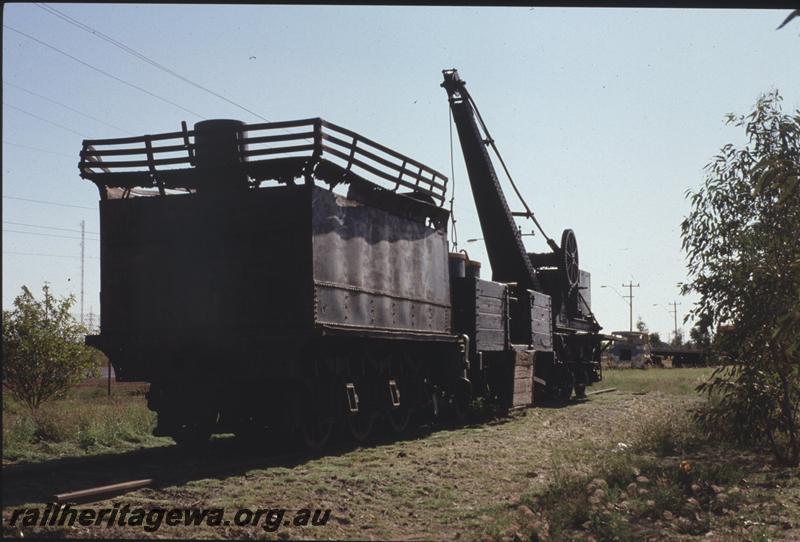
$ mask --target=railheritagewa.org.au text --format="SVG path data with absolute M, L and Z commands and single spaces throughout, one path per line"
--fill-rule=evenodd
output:
M 42 508 L 20 508 L 13 510 L 7 525 L 14 527 L 78 526 L 119 527 L 141 528 L 148 532 L 154 532 L 165 526 L 208 526 L 213 527 L 236 526 L 247 526 L 258 527 L 268 532 L 273 532 L 283 527 L 321 527 L 327 524 L 331 515 L 331 509 L 303 509 L 292 511 L 282 508 L 247 509 L 243 508 L 230 512 L 223 508 L 144 508 L 118 504 L 110 508 L 95 509 L 49 504 Z

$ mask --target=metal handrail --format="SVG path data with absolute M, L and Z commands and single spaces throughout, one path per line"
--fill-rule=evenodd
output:
M 401 187 L 429 195 L 439 204 L 443 204 L 448 180 L 445 175 L 421 163 L 361 135 L 319 118 L 245 125 L 239 129 L 239 158 L 247 169 L 247 165 L 305 153 L 314 161 L 327 160 L 342 168 L 344 182 L 350 174 L 386 189 L 395 191 Z M 159 172 L 194 166 L 194 132 L 183 123 L 183 131 L 123 138 L 84 140 L 79 165 L 81 176 L 102 184 L 105 178 L 109 183 L 114 176 L 128 175 L 131 184 L 135 183 L 135 173 L 150 173 L 157 179 Z M 275 133 L 289 128 L 299 131 L 289 133 Z M 114 160 L 117 156 L 125 159 Z

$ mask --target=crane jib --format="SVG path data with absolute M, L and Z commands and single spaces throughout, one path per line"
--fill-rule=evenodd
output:
M 542 291 L 539 279 L 521 239 L 519 230 L 504 195 L 478 125 L 463 82 L 458 77 L 457 71 L 444 71 L 445 81 L 442 85 L 448 93 L 454 121 L 456 125 L 486 247 L 493 273 L 493 280 L 501 282 L 514 282 L 525 288 Z

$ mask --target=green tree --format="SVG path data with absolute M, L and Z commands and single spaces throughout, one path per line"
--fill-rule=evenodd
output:
M 74 296 L 54 300 L 47 283 L 42 288 L 45 299 L 37 300 L 28 288 L 23 285 L 21 294 L 16 297 L 13 310 L 3 310 L 3 385 L 18 400 L 34 411 L 45 401 L 63 396 L 70 387 L 86 378 L 97 374 L 97 367 L 92 349 L 83 345 L 86 329 L 74 320 L 69 311 L 75 301 Z
M 638 332 L 647 334 L 649 331 L 648 327 L 641 317 L 638 317 L 636 324 L 636 328 Z
M 690 346 L 702 350 L 707 351 L 711 349 L 713 339 L 710 330 L 710 323 L 705 319 L 699 319 L 690 332 Z
M 797 465 L 800 460 L 800 279 L 800 110 L 788 115 L 782 112 L 780 94 L 775 90 L 760 97 L 751 113 L 745 116 L 727 115 L 727 123 L 744 129 L 747 141 L 740 149 L 728 143 L 706 168 L 707 177 L 697 192 L 687 192 L 693 208 L 682 224 L 683 246 L 687 253 L 690 280 L 683 288 L 684 293 L 693 292 L 700 297 L 691 313 L 711 327 L 722 325 L 731 330 L 724 340 L 728 352 L 735 352 L 729 366 L 718 369 L 711 380 L 699 389 L 720 398 L 700 418 L 719 427 L 727 427 L 741 439 L 754 438 L 767 440 L 778 460 Z
M 652 346 L 656 346 L 658 347 L 663 346 L 667 346 L 667 344 L 663 342 L 663 341 L 660 336 L 659 332 L 653 332 L 649 334 L 649 341 L 651 345 Z
M 669 345 L 673 347 L 680 347 L 684 346 L 683 333 L 682 329 L 678 329 L 674 337 L 670 340 Z

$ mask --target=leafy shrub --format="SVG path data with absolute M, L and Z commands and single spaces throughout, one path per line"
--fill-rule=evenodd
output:
M 37 300 L 27 287 L 22 287 L 23 292 L 14 301 L 14 310 L 3 310 L 3 386 L 18 400 L 35 412 L 43 402 L 64 396 L 69 388 L 96 373 L 97 368 L 91 349 L 83 345 L 86 328 L 76 322 L 69 311 L 75 301 L 74 296 L 55 300 L 50 294 L 49 287 L 46 283 L 43 288 L 44 300 Z
M 781 111 L 781 96 L 775 91 L 761 97 L 750 115 L 728 115 L 727 122 L 744 129 L 748 142 L 740 149 L 728 143 L 706 168 L 707 176 L 699 191 L 686 193 L 693 208 L 682 224 L 683 248 L 687 251 L 690 282 L 683 287 L 683 293 L 695 293 L 699 299 L 691 313 L 708 328 L 718 325 L 716 347 L 731 365 L 716 371 L 711 381 L 700 386 L 699 390 L 717 396 L 716 403 L 699 413 L 699 418 L 709 427 L 718 428 L 740 440 L 762 440 L 769 444 L 776 458 L 794 466 L 800 464 L 800 309 L 800 193 L 800 109 L 788 115 Z

